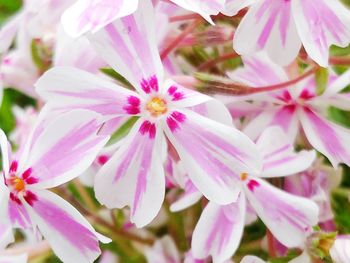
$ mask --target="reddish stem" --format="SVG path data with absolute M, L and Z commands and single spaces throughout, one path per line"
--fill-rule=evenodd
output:
M 316 66 L 311 69 L 305 72 L 305 73 L 298 77 L 289 81 L 288 81 L 273 85 L 261 87 L 251 87 L 243 85 L 235 84 L 229 84 L 221 83 L 213 81 L 214 82 L 208 83 L 213 85 L 214 86 L 210 87 L 212 90 L 219 93 L 237 95 L 246 95 L 264 92 L 272 91 L 287 87 L 295 84 L 313 74 L 313 73 L 320 67 Z
M 329 63 L 333 65 L 350 65 L 350 58 L 348 57 L 330 57 L 329 59 Z
M 169 22 L 176 22 L 195 19 L 200 19 L 201 17 L 200 15 L 196 14 L 188 14 L 186 15 L 182 15 L 169 17 Z
M 235 58 L 239 56 L 237 53 L 233 52 L 231 52 L 223 55 L 217 58 L 210 60 L 207 61 L 203 63 L 198 67 L 198 71 L 200 71 L 212 68 L 214 66 L 218 63 L 223 62 L 229 59 Z
M 161 58 L 162 60 L 166 58 L 170 52 L 178 46 L 181 41 L 197 27 L 202 21 L 201 19 L 197 19 L 199 20 L 195 20 L 192 24 L 187 25 L 187 27 L 164 49 L 161 53 Z
M 268 252 L 270 257 L 274 257 L 278 256 L 276 254 L 274 243 L 274 238 L 271 232 L 270 232 L 267 228 L 266 233 L 268 244 Z

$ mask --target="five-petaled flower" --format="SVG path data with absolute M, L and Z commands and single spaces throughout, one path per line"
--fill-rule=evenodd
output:
M 224 105 L 210 97 L 185 88 L 170 79 L 164 80 L 163 68 L 157 48 L 155 37 L 154 17 L 152 4 L 149 0 L 139 3 L 139 8 L 133 15 L 127 16 L 107 26 L 95 34 L 89 36 L 90 41 L 109 65 L 127 79 L 132 85 L 136 92 L 124 88 L 114 83 L 83 71 L 72 68 L 53 68 L 43 75 L 36 85 L 38 93 L 56 109 L 65 110 L 80 108 L 92 110 L 105 116 L 105 131 L 112 132 L 120 122 L 120 118 L 135 116 L 139 118 L 120 147 L 96 176 L 95 185 L 96 198 L 110 208 L 121 208 L 128 204 L 131 208 L 131 220 L 139 227 L 146 225 L 156 216 L 163 202 L 165 191 L 165 183 L 163 167 L 166 138 L 170 141 L 190 172 L 191 179 L 200 191 L 209 199 L 222 204 L 227 204 L 236 200 L 238 196 L 237 182 L 239 173 L 248 170 L 259 169 L 261 164 L 258 150 L 252 141 L 242 133 L 232 127 L 231 118 Z
M 65 262 L 92 262 L 100 253 L 98 240 L 108 243 L 108 239 L 98 234 L 81 214 L 67 202 L 55 194 L 45 189 L 58 186 L 76 177 L 89 167 L 100 150 L 108 140 L 108 136 L 96 135 L 101 124 L 98 120 L 98 114 L 85 110 L 75 110 L 61 115 L 53 120 L 46 120 L 45 116 L 41 115 L 24 147 L 15 155 L 9 152 L 9 145 L 4 133 L 0 129 L 0 138 L 3 166 L 3 179 L 0 184 L 1 192 L 1 223 L 10 224 L 16 228 L 31 228 L 34 232 L 38 230 L 50 244 L 53 250 L 60 259 Z

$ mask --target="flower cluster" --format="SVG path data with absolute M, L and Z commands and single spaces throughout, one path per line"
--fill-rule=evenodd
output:
M 27 0 L 22 2 L 0 1 L 0 13 L 7 17 L 0 30 L 0 81 L 3 99 L 0 114 L 0 138 L 2 169 L 0 184 L 0 262 L 51 262 L 56 259 L 67 263 L 100 262 L 202 263 L 255 262 L 327 262 L 350 263 L 350 175 L 347 168 L 350 164 L 349 134 L 350 86 L 350 10 L 339 0 Z

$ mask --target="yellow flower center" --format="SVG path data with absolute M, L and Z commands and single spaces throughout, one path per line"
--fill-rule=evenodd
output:
M 20 192 L 24 190 L 25 190 L 25 184 L 24 180 L 18 177 L 13 177 L 15 178 L 11 179 L 11 184 L 16 191 Z
M 242 173 L 240 174 L 240 178 L 243 182 L 244 181 L 248 178 L 248 173 Z
M 158 97 L 154 97 L 146 104 L 146 108 L 150 113 L 153 117 L 157 117 L 166 113 L 167 111 L 168 110 L 166 101 L 163 99 Z

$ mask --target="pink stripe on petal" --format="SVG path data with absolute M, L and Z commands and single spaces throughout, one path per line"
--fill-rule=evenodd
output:
M 318 223 L 318 209 L 317 204 L 307 199 L 299 197 L 286 193 L 262 180 L 255 177 L 254 182 L 254 191 L 251 190 L 250 180 L 247 185 L 246 195 L 250 203 L 258 215 L 273 234 L 282 244 L 288 247 L 293 247 L 302 245 L 305 241 L 305 239 L 312 227 Z
M 85 250 L 89 251 L 90 250 L 99 251 L 99 247 L 96 238 L 95 234 L 85 227 L 78 222 L 73 218 L 65 211 L 59 207 L 55 204 L 47 200 L 43 200 L 39 198 L 39 200 L 32 206 L 35 211 L 46 223 L 70 242 L 72 246 L 77 247 L 83 254 Z
M 331 123 L 331 122 L 317 114 L 310 108 L 305 107 L 301 115 L 301 120 L 304 131 L 307 138 L 314 148 L 325 155 L 332 163 L 335 167 L 339 162 L 343 162 L 350 165 L 350 153 L 344 145 L 348 145 L 349 139 L 350 131 L 336 124 Z

